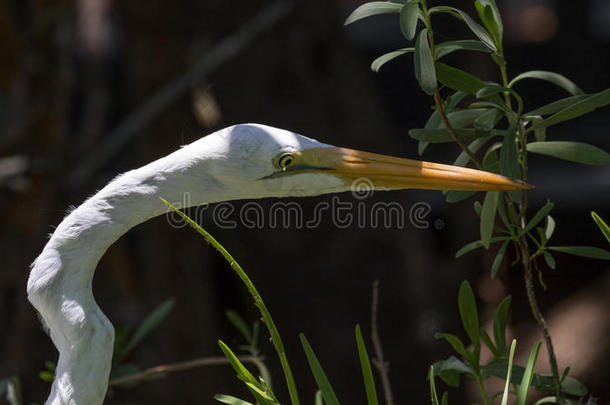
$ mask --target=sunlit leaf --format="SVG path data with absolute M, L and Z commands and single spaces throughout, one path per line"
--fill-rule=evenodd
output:
M 539 127 L 547 127 L 581 116 L 606 105 L 610 104 L 610 89 L 597 93 L 585 98 L 582 100 L 572 104 L 549 117 L 543 121 L 535 125 L 534 128 Z
M 610 226 L 598 215 L 595 212 L 591 212 L 591 215 L 603 234 L 610 243 Z
M 378 405 L 378 400 L 374 380 L 371 365 L 368 354 L 359 325 L 356 325 L 355 331 L 357 346 L 364 382 L 368 405 Z

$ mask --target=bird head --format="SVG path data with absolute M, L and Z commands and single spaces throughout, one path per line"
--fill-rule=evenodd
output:
M 202 139 L 206 150 L 214 150 L 212 154 L 205 155 L 206 172 L 228 188 L 238 190 L 242 198 L 309 196 L 353 190 L 355 184 L 366 184 L 375 189 L 385 190 L 404 189 L 461 190 L 483 191 L 488 190 L 514 190 L 532 188 L 528 184 L 489 172 L 454 166 L 401 158 L 337 147 L 288 131 L 258 124 L 240 124 L 225 129 Z

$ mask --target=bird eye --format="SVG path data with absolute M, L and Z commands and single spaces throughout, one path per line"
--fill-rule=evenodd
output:
M 294 155 L 291 153 L 283 153 L 279 158 L 277 162 L 277 167 L 283 170 L 292 165 L 294 163 L 295 159 Z

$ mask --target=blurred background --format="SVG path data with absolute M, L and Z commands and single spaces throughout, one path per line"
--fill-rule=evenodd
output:
M 422 127 L 431 111 L 431 102 L 414 81 L 411 56 L 400 57 L 373 74 L 368 67 L 376 56 L 406 45 L 400 33 L 397 15 L 373 17 L 344 28 L 343 19 L 362 2 L 353 0 L 314 0 L 281 4 L 260 0 L 235 3 L 222 1 L 0 0 L 0 8 L 0 282 L 0 377 L 21 376 L 26 403 L 43 401 L 50 387 L 37 376 L 47 360 L 56 360 L 57 353 L 24 295 L 28 268 L 70 205 L 77 205 L 120 172 L 141 166 L 213 131 L 240 122 L 258 122 L 284 128 L 333 144 L 417 159 L 416 142 L 406 134 L 410 128 Z M 421 230 L 407 223 L 404 229 L 338 229 L 326 221 L 317 228 L 220 229 L 205 212 L 200 222 L 225 245 L 255 281 L 281 330 L 303 399 L 312 403 L 315 386 L 297 337 L 305 332 L 344 404 L 364 402 L 353 329 L 359 322 L 370 346 L 371 282 L 380 279 L 379 329 L 397 404 L 428 402 L 427 366 L 451 353 L 449 345 L 432 337 L 435 331 L 453 332 L 463 337 L 456 302 L 460 282 L 467 278 L 475 289 L 485 322 L 504 295 L 512 294 L 511 335 L 518 338 L 518 358 L 523 364 L 532 344 L 541 339 L 528 308 L 519 269 L 507 266 L 516 257 L 512 251 L 495 281 L 488 278 L 495 251 L 475 251 L 455 261 L 454 254 L 463 245 L 478 238 L 478 221 L 472 209 L 473 199 L 449 206 L 440 192 L 377 192 L 370 201 L 397 201 L 406 208 L 423 201 L 432 208 L 426 219 L 436 225 Z M 191 230 L 171 228 L 162 216 L 135 228 L 113 245 L 97 267 L 94 290 L 97 301 L 116 326 L 135 326 L 166 298 L 175 297 L 176 305 L 168 319 L 134 351 L 129 360 L 146 367 L 220 354 L 217 338 L 235 347 L 242 342 L 223 314 L 226 309 L 236 309 L 251 321 L 258 318 L 248 295 L 221 257 Z M 531 69 L 557 70 L 591 93 L 610 87 L 610 2 L 603 0 L 497 0 L 504 17 L 509 76 Z M 547 292 L 537 285 L 541 307 L 549 320 L 561 370 L 571 365 L 571 375 L 584 381 L 600 404 L 610 404 L 610 267 L 607 263 L 557 255 L 557 270 L 543 269 Z M 610 167 L 587 167 L 538 156 L 531 156 L 532 208 L 537 209 L 549 199 L 555 202 L 556 245 L 606 244 L 589 215 L 591 209 L 610 220 Z M 108 404 L 212 403 L 216 392 L 246 396 L 229 366 L 186 370 L 130 389 L 114 389 Z M 610 109 L 606 108 L 548 131 L 550 140 L 579 139 L 610 151 Z M 461 52 L 449 62 L 491 80 L 499 75 L 487 56 Z M 519 88 L 531 109 L 565 95 L 544 82 L 528 82 Z M 432 146 L 422 158 L 451 164 L 459 150 L 452 144 Z M 471 38 L 463 25 L 439 18 L 438 39 Z M 283 381 L 271 345 L 265 340 L 261 346 L 272 370 L 277 392 L 286 402 L 288 393 L 276 387 Z M 476 387 L 450 391 L 451 404 L 476 402 Z M 318 201 L 331 201 L 331 196 L 296 200 L 308 213 Z M 474 14 L 471 0 L 460 0 L 454 4 Z M 548 372 L 546 356 L 542 350 L 539 371 Z

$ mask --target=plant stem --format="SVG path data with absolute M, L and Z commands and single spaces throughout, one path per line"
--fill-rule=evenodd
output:
M 434 93 L 434 100 L 438 111 L 446 128 L 453 140 L 471 160 L 478 169 L 482 169 L 482 166 L 476 157 L 460 139 L 451 124 L 447 116 L 442 98 L 438 89 Z M 422 9 L 424 16 L 425 24 L 427 28 L 428 38 L 431 53 L 436 62 L 436 56 L 434 36 L 429 12 L 427 6 L 426 1 L 422 1 Z
M 252 282 L 245 272 L 238 263 L 226 249 L 210 234 L 184 213 L 176 208 L 162 197 L 161 199 L 164 203 L 183 218 L 187 223 L 203 236 L 205 240 L 213 246 L 222 255 L 245 285 L 252 296 L 255 304 L 261 313 L 264 322 L 271 336 L 272 343 L 278 355 L 284 374 L 292 405 L 299 405 L 300 403 L 292 371 L 288 362 L 284 346 L 278 330 L 269 312 L 260 295 Z
M 534 287 L 532 271 L 532 261 L 534 258 L 530 251 L 527 241 L 527 235 L 523 234 L 519 239 L 517 243 L 519 249 L 524 272 L 523 274 L 528 302 L 533 316 L 542 332 L 547 350 L 551 367 L 553 383 L 556 395 L 559 399 L 561 404 L 563 402 L 559 372 L 557 362 L 548 326 L 540 310 L 537 300 Z M 517 136 L 519 140 L 520 148 L 520 164 L 522 172 L 522 180 L 527 182 L 528 178 L 527 151 L 526 147 L 527 143 L 526 135 L 521 124 L 517 129 Z M 525 229 L 527 217 L 526 216 L 529 203 L 529 194 L 525 189 L 522 193 L 522 198 L 519 207 L 519 226 Z
M 475 378 L 482 399 L 483 405 L 489 405 L 489 401 L 487 396 L 486 391 L 484 386 L 480 375 L 477 375 Z
M 458 144 L 459 146 L 475 165 L 478 169 L 482 169 L 482 166 L 475 155 L 469 150 L 468 146 L 463 143 L 459 138 L 457 134 L 451 124 L 446 114 L 443 101 L 438 90 L 436 90 L 434 94 L 434 98 L 437 109 L 447 130 L 451 136 L 454 142 Z
M 378 295 L 379 284 L 379 280 L 375 280 L 373 283 L 371 309 L 371 337 L 375 354 L 375 358 L 373 358 L 373 362 L 378 370 L 381 378 L 384 394 L 386 401 L 386 405 L 393 405 L 394 401 L 389 378 L 389 363 L 385 361 L 380 338 L 378 333 L 377 322 Z

